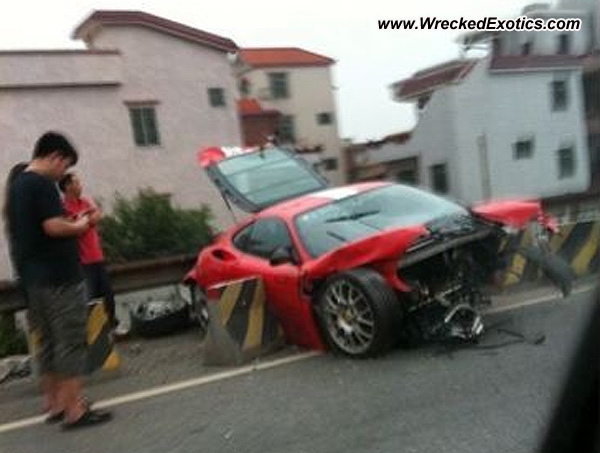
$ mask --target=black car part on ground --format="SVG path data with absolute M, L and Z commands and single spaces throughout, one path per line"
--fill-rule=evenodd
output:
M 575 277 L 574 273 L 568 263 L 544 247 L 529 246 L 517 249 L 516 252 L 521 254 L 526 258 L 537 265 L 548 279 L 559 288 L 565 297 L 569 295 L 572 289 L 573 281 Z
M 148 301 L 138 304 L 134 309 L 130 310 L 131 330 L 136 334 L 147 337 L 166 335 L 184 329 L 190 325 L 190 312 L 189 305 L 182 301 L 167 300 L 163 301 L 155 301 Z

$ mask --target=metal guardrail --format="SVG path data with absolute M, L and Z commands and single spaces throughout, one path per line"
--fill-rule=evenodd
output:
M 114 291 L 119 294 L 158 287 L 177 283 L 183 280 L 184 276 L 194 264 L 197 256 L 193 255 L 184 255 L 139 261 L 123 264 L 109 265 L 108 269 Z M 0 312 L 14 312 L 26 308 L 22 293 L 14 281 L 0 281 Z

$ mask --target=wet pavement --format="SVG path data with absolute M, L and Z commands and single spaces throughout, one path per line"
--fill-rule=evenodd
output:
M 111 425 L 66 437 L 50 427 L 32 427 L 0 434 L 0 451 L 20 452 L 105 451 L 261 451 L 388 451 L 397 450 L 418 452 L 441 451 L 530 451 L 543 427 L 589 305 L 591 291 L 526 308 L 490 315 L 487 323 L 492 327 L 479 347 L 468 349 L 428 346 L 411 350 L 397 350 L 380 359 L 356 361 L 327 355 L 269 370 L 259 371 L 231 379 L 115 407 L 116 419 Z M 132 339 L 117 345 L 124 362 L 121 371 L 94 376 L 87 385 L 89 396 L 96 401 L 194 377 L 223 371 L 223 367 L 203 367 L 202 362 L 202 342 L 198 331 L 192 329 L 172 336 L 149 340 Z M 0 424 L 39 414 L 40 401 L 32 378 L 0 385 Z M 503 302 L 521 303 L 546 297 L 545 289 L 533 288 L 526 294 L 505 294 Z M 298 352 L 292 348 L 281 351 L 276 358 Z M 522 340 L 506 332 L 521 334 Z

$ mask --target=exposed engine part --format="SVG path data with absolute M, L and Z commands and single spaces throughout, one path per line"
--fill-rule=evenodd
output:
M 489 304 L 489 299 L 482 293 L 481 288 L 489 279 L 491 274 L 498 266 L 498 253 L 492 254 L 490 250 L 497 249 L 498 244 L 495 238 L 488 236 L 475 241 L 461 244 L 459 247 L 449 248 L 409 266 L 399 269 L 399 276 L 413 288 L 405 304 L 408 329 L 414 340 L 433 340 L 458 339 L 466 341 L 473 341 L 483 333 L 484 329 L 482 318 L 477 310 L 478 306 Z
M 454 303 L 449 299 L 437 294 L 426 305 L 422 305 L 407 314 L 406 322 L 413 340 L 437 340 L 458 339 L 468 341 L 472 341 L 478 338 L 484 331 L 482 316 L 470 302 L 462 302 Z
M 444 319 L 444 325 L 450 337 L 469 341 L 478 338 L 484 331 L 484 327 L 481 315 L 468 305 L 463 304 L 454 307 L 451 309 Z

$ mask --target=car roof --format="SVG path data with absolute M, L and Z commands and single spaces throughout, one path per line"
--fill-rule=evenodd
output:
M 289 220 L 293 219 L 298 214 L 326 205 L 335 201 L 350 197 L 354 195 L 380 187 L 388 186 L 392 184 L 388 182 L 366 182 L 331 188 L 308 194 L 286 201 L 274 205 L 258 213 L 256 217 L 269 217 L 276 216 L 285 218 Z

